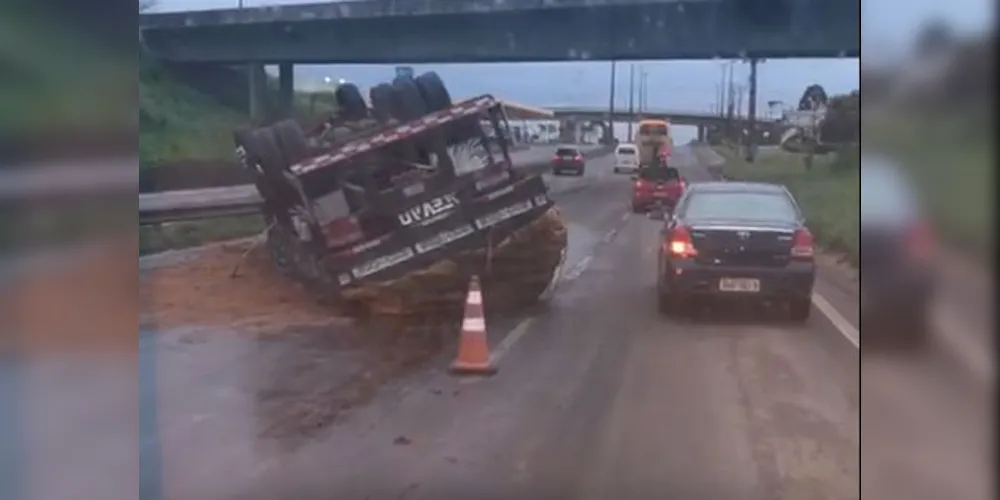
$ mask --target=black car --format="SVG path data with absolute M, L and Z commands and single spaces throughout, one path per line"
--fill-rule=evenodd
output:
M 866 347 L 919 347 L 925 343 L 929 328 L 929 309 L 935 282 L 932 262 L 934 243 L 933 235 L 923 216 L 915 191 L 909 179 L 900 168 L 887 159 L 863 155 L 860 170 L 862 186 L 860 201 L 860 244 L 864 251 L 859 263 L 861 291 L 860 318 L 861 325 L 866 334 L 864 342 Z
M 811 309 L 811 297 L 816 273 L 813 238 L 793 197 L 783 186 L 762 183 L 720 182 L 693 183 L 678 202 L 672 218 L 666 222 L 662 231 L 663 238 L 658 259 L 658 301 L 661 312 L 668 314 L 681 313 L 695 299 L 741 298 L 788 304 L 790 318 L 801 323 L 808 319 Z
M 569 174 L 578 176 L 582 176 L 585 172 L 585 160 L 581 151 L 575 147 L 565 146 L 560 146 L 556 151 L 552 159 L 552 172 L 556 175 Z

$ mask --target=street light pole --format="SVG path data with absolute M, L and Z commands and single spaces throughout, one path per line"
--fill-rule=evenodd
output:
M 633 124 L 635 120 L 634 98 L 635 96 L 635 84 L 634 80 L 635 76 L 635 64 L 630 65 L 629 92 L 629 118 L 627 135 L 629 143 L 633 141 Z
M 608 125 L 610 128 L 611 132 L 608 144 L 613 144 L 614 140 L 614 125 L 615 103 L 616 72 L 616 61 L 612 59 L 611 70 L 611 77 L 609 97 L 609 104 Z

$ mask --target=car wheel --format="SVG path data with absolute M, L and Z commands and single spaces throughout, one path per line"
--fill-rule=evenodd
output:
M 789 319 L 796 323 L 805 323 L 808 319 L 811 313 L 812 307 L 811 299 L 808 297 L 796 297 L 789 300 L 788 304 L 789 312 Z

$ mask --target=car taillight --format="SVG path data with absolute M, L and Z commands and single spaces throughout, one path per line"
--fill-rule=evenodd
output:
M 646 189 L 647 185 L 644 181 L 640 179 L 641 180 L 636 180 L 634 183 L 634 188 L 637 190 L 641 190 Z
M 921 222 L 912 226 L 907 233 L 906 238 L 906 246 L 909 255 L 916 259 L 926 259 L 934 252 L 934 239 L 933 234 L 930 228 L 926 223 Z
M 554 155 L 552 159 L 553 162 L 557 162 L 561 160 L 561 157 L 558 155 Z
M 678 226 L 669 232 L 669 236 L 665 244 L 667 253 L 676 257 L 687 258 L 696 256 L 698 252 L 694 247 L 692 237 L 689 229 L 684 226 Z
M 795 233 L 793 237 L 793 245 L 791 251 L 791 255 L 793 258 L 810 259 L 814 257 L 814 238 L 810 231 L 806 228 L 799 228 Z
M 581 154 L 577 154 L 574 158 L 575 161 L 582 162 L 584 159 L 582 155 Z
M 356 218 L 352 216 L 335 219 L 323 227 L 323 232 L 326 244 L 330 248 L 337 248 L 356 243 L 364 239 L 363 232 Z

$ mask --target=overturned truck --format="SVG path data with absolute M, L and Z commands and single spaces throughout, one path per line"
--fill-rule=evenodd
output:
M 428 314 L 450 311 L 462 303 L 470 275 L 481 275 L 487 308 L 508 309 L 535 303 L 553 283 L 565 257 L 567 231 L 548 194 L 540 174 L 517 169 L 508 149 L 509 130 L 502 103 L 489 94 L 455 103 L 435 73 L 426 73 L 414 79 L 405 77 L 370 89 L 370 107 L 352 84 L 337 88 L 338 113 L 313 134 L 306 135 L 294 121 L 283 121 L 268 127 L 235 132 L 237 154 L 252 173 L 263 201 L 262 210 L 267 223 L 267 247 L 274 263 L 285 275 L 356 314 L 393 315 Z

